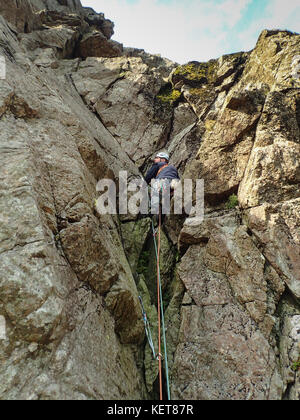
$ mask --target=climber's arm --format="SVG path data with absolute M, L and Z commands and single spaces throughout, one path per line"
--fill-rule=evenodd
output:
M 159 165 L 155 164 L 148 170 L 148 171 L 145 177 L 145 182 L 146 180 L 147 184 L 150 184 L 152 179 L 155 178 L 159 169 Z

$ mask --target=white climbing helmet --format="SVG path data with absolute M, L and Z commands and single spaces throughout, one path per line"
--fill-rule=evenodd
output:
M 169 163 L 170 158 L 168 153 L 162 152 L 159 153 L 155 156 L 159 158 L 166 159 Z

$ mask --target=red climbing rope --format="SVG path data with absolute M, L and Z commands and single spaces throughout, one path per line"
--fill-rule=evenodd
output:
M 158 236 L 158 240 L 157 261 L 157 288 L 158 302 L 157 306 L 158 310 L 158 349 L 159 371 L 159 375 L 160 395 L 160 400 L 163 400 L 162 375 L 162 366 L 161 343 L 161 322 L 160 301 L 160 255 L 161 233 L 161 213 L 159 210 L 159 217 Z

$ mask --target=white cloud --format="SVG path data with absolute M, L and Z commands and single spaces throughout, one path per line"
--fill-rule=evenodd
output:
M 242 32 L 239 35 L 240 44 L 244 46 L 245 49 L 251 49 L 255 44 L 261 31 L 265 29 L 287 29 L 295 32 L 299 32 L 300 12 L 300 5 L 299 0 L 270 0 L 266 8 L 265 15 L 253 22 Z
M 106 17 L 115 22 L 115 33 L 114 38 L 128 47 L 142 48 L 151 53 L 159 53 L 164 56 L 180 63 L 184 63 L 191 60 L 206 60 L 220 56 L 224 53 L 224 45 L 227 31 L 237 23 L 241 16 L 244 9 L 251 0 L 224 0 L 215 4 L 212 0 L 177 0 L 167 3 L 162 3 L 156 0 L 139 0 L 131 5 L 125 0 L 82 0 L 82 5 L 92 7 L 99 12 L 104 12 Z
M 253 22 L 249 21 L 237 34 L 236 26 L 243 17 L 247 19 L 246 10 L 250 4 L 259 6 L 260 0 L 172 0 L 168 1 L 156 0 L 137 0 L 129 2 L 129 0 L 81 0 L 84 6 L 93 7 L 96 11 L 105 13 L 105 16 L 115 22 L 115 34 L 113 38 L 128 47 L 141 48 L 152 54 L 159 53 L 164 56 L 180 63 L 185 63 L 192 60 L 206 61 L 212 58 L 216 58 L 226 53 L 236 52 L 240 50 L 249 50 L 253 48 L 258 36 L 262 29 L 275 27 L 283 29 L 288 28 L 295 31 L 300 22 L 299 9 L 299 0 L 270 0 L 266 10 L 266 16 L 260 18 Z
M 288 23 L 290 29 L 295 31 L 299 31 L 300 13 L 300 5 L 299 0 L 290 0 L 286 1 L 282 0 L 272 0 L 269 4 L 267 10 L 268 15 L 265 22 L 268 26 L 268 28 L 280 28 L 285 29 L 285 27 Z
M 241 1 L 233 0 L 227 0 L 215 6 L 214 5 L 215 13 L 214 17 L 219 19 L 220 23 L 227 26 L 231 28 L 235 26 L 241 18 L 245 9 L 249 4 L 252 0 L 239 0 Z

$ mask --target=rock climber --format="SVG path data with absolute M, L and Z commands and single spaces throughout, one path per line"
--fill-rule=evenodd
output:
M 150 185 L 151 183 L 151 208 L 152 214 L 158 215 L 161 210 L 162 202 L 164 199 L 168 199 L 167 203 L 170 203 L 170 198 L 173 194 L 175 188 L 180 179 L 178 172 L 175 166 L 169 164 L 170 158 L 168 153 L 164 152 L 161 152 L 156 155 L 154 159 L 154 163 L 147 173 L 145 177 L 146 182 Z M 160 215 L 162 218 L 161 220 L 162 222 L 166 213 Z M 168 193 L 169 197 L 165 197 Z M 166 208 L 169 209 L 169 206 Z
M 154 159 L 154 163 L 147 173 L 145 177 L 146 182 L 149 184 L 151 183 L 152 179 L 166 179 L 170 180 L 170 184 L 173 179 L 175 179 L 179 180 L 180 178 L 177 170 L 173 165 L 169 165 L 169 154 L 164 152 L 161 152 L 156 155 Z

